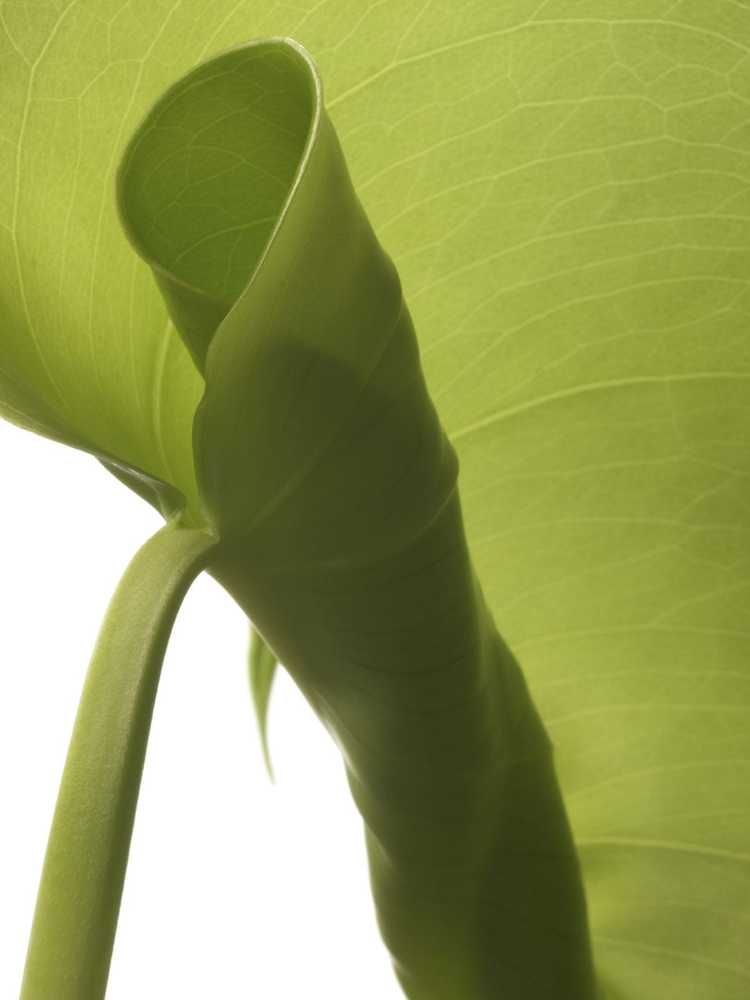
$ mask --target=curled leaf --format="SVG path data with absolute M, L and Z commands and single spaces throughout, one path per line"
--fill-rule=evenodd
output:
M 206 389 L 195 416 L 196 472 L 203 509 L 220 541 L 209 565 L 284 663 L 342 749 L 352 792 L 365 823 L 372 879 L 381 928 L 407 996 L 435 1000 L 519 995 L 564 1000 L 594 1000 L 594 984 L 580 871 L 554 771 L 551 749 L 516 662 L 496 631 L 467 552 L 457 487 L 457 458 L 438 420 L 422 374 L 416 337 L 395 269 L 377 240 L 353 189 L 338 141 L 323 105 L 321 81 L 308 54 L 294 43 L 278 38 L 233 49 L 193 70 L 163 94 L 130 142 L 119 176 L 120 207 L 130 239 L 152 267 L 174 322 L 204 373 Z

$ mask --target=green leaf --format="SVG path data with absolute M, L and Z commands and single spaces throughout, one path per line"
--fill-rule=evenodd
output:
M 274 776 L 270 753 L 268 737 L 268 711 L 273 684 L 278 664 L 274 653 L 256 630 L 251 628 L 250 646 L 248 667 L 250 687 L 261 743 L 264 760 L 269 777 L 273 782 Z
M 599 973 L 612 1000 L 731 1000 L 746 993 L 748 920 L 748 673 L 747 414 L 748 132 L 750 21 L 746 4 L 732 0 L 532 0 L 461 7 L 445 2 L 360 3 L 308 0 L 282 10 L 252 0 L 164 7 L 137 0 L 96 12 L 92 6 L 3 7 L 0 224 L 1 396 L 6 416 L 75 444 L 97 450 L 176 486 L 200 518 L 191 446 L 191 420 L 203 385 L 187 351 L 172 332 L 150 277 L 121 237 L 111 197 L 113 173 L 126 138 L 152 101 L 201 58 L 255 34 L 293 34 L 316 55 L 356 189 L 399 270 L 417 329 L 428 383 L 461 460 L 462 495 L 470 544 L 487 600 L 524 669 L 550 731 L 585 872 Z
M 89 669 L 74 728 L 48 844 L 23 981 L 21 1000 L 91 1000 L 104 996 L 148 736 L 162 662 L 174 620 L 189 585 L 205 563 L 215 539 L 198 531 L 173 528 L 167 525 L 143 546 L 127 569 L 109 607 Z
M 437 419 L 420 370 L 416 338 L 393 266 L 377 242 L 355 194 L 322 98 L 322 85 L 308 54 L 292 41 L 273 39 L 236 47 L 198 66 L 166 91 L 143 121 L 125 152 L 117 189 L 123 221 L 135 247 L 150 263 L 176 326 L 205 375 L 206 389 L 194 422 L 197 479 L 208 520 L 221 540 L 209 567 L 280 657 L 342 749 L 353 795 L 363 817 L 380 927 L 405 991 L 414 1000 L 488 999 L 502 992 L 543 999 L 554 990 L 559 1000 L 594 1000 L 593 976 L 580 874 L 546 739 L 515 662 L 494 629 L 468 558 L 456 488 L 457 461 Z

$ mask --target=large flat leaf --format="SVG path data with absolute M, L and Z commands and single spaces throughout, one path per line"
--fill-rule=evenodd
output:
M 202 385 L 186 351 L 170 332 L 155 288 L 120 236 L 110 188 L 122 145 L 147 105 L 174 79 L 205 55 L 256 34 L 293 34 L 317 56 L 357 191 L 401 274 L 419 335 L 428 382 L 462 460 L 462 492 L 475 563 L 501 629 L 519 655 L 553 738 L 586 876 L 599 970 L 612 1000 L 731 1000 L 747 992 L 746 942 L 750 928 L 747 619 L 748 340 L 747 336 L 750 8 L 737 0 L 554 0 L 493 4 L 301 2 L 295 9 L 225 2 L 164 7 L 138 2 L 1 9 L 2 104 L 0 126 L 0 291 L 4 412 L 13 418 L 113 456 L 179 487 L 196 505 L 189 425 Z

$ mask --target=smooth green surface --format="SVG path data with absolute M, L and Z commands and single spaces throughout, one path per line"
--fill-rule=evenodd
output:
M 202 386 L 186 351 L 170 329 L 153 280 L 122 239 L 112 201 L 112 178 L 124 142 L 151 101 L 204 56 L 255 35 L 292 34 L 311 49 L 326 81 L 327 103 L 368 216 L 397 264 L 419 337 L 428 384 L 459 455 L 467 533 L 486 598 L 523 667 L 552 737 L 586 878 L 598 967 L 613 1000 L 733 1000 L 746 994 L 750 927 L 748 723 L 747 340 L 750 12 L 741 0 L 563 0 L 475 4 L 301 0 L 294 8 L 229 0 L 161 6 L 137 0 L 130 4 L 60 3 L 33 9 L 4 4 L 0 21 L 3 102 L 0 112 L 0 364 L 5 415 L 107 453 L 178 485 L 198 513 L 189 424 Z
M 586 918 L 577 860 L 555 780 L 550 748 L 512 657 L 497 635 L 468 558 L 456 489 L 456 460 L 437 419 L 420 370 L 416 339 L 395 271 L 375 239 L 352 188 L 340 148 L 321 102 L 321 84 L 306 52 L 284 39 L 240 46 L 200 66 L 166 92 L 134 134 L 118 177 L 119 210 L 134 247 L 150 261 L 177 327 L 206 374 L 206 392 L 195 418 L 196 471 L 204 507 L 221 541 L 209 569 L 235 597 L 305 693 L 343 752 L 352 793 L 364 820 L 379 924 L 405 991 L 412 1000 L 511 997 L 595 1000 Z M 256 146 L 283 195 L 265 243 L 259 243 L 247 161 Z M 190 176 L 176 211 L 163 175 Z M 236 252 L 219 251 L 230 232 Z
M 273 767 L 270 752 L 268 732 L 268 719 L 270 699 L 278 664 L 275 655 L 258 631 L 251 628 L 250 645 L 248 663 L 248 676 L 252 700 L 257 722 L 264 762 L 270 779 L 274 780 Z
M 163 657 L 177 611 L 192 580 L 201 569 L 215 540 L 205 533 L 166 526 L 142 547 L 127 569 L 110 604 L 90 664 L 69 749 L 44 863 L 20 1000 L 97 1000 L 104 997 L 147 741 Z

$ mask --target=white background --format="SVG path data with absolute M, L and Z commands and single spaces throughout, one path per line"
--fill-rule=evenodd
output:
M 240 611 L 212 579 L 201 576 L 190 591 L 175 628 L 164 667 L 143 780 L 107 1000 L 245 1000 L 396 1000 L 401 997 L 377 931 L 370 895 L 360 821 L 350 801 L 338 753 L 286 675 L 279 676 L 272 704 L 271 741 L 277 783 L 271 786 L 263 768 L 246 680 L 247 624 Z M 90 458 L 0 422 L 0 884 L 0 998 L 17 997 L 39 873 L 57 788 L 87 662 L 107 603 L 128 560 L 161 522 L 157 515 Z

